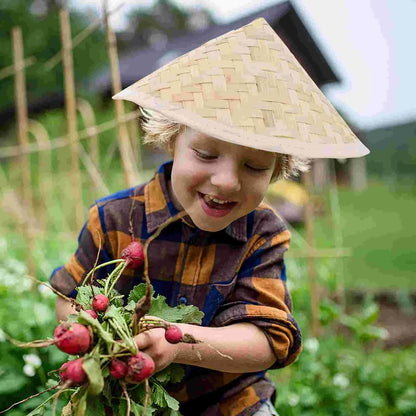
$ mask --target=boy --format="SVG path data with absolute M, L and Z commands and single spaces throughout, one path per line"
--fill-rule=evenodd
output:
M 116 95 L 114 99 L 128 99 L 143 107 L 146 141 L 163 146 L 171 151 L 173 162 L 165 163 L 148 183 L 99 200 L 90 210 L 89 220 L 80 235 L 79 248 L 66 266 L 55 271 L 51 277 L 52 285 L 65 294 L 76 295 L 75 288 L 94 264 L 101 245 L 100 262 L 121 257 L 121 252 L 133 238 L 145 242 L 157 229 L 164 228 L 148 249 L 149 275 L 156 292 L 165 296 L 170 304 L 186 303 L 198 306 L 205 315 L 201 326 L 181 324 L 182 329 L 204 342 L 195 346 L 166 343 L 162 329 L 154 329 L 136 336 L 138 347 L 153 357 L 158 371 L 173 362 L 188 365 L 185 380 L 169 390 L 181 403 L 182 415 L 276 415 L 271 403 L 276 390 L 264 372 L 270 368 L 280 368 L 293 362 L 301 351 L 301 338 L 299 328 L 291 314 L 291 301 L 285 285 L 286 276 L 283 256 L 289 245 L 290 236 L 283 221 L 262 201 L 271 180 L 306 169 L 301 157 L 354 157 L 369 152 L 355 137 L 263 18 L 217 38 L 179 58 Z M 124 295 L 142 279 L 141 272 L 126 271 L 117 288 Z M 71 311 L 69 304 L 57 298 L 57 317 L 63 320 Z

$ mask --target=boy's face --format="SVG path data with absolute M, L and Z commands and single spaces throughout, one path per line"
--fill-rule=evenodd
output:
M 182 207 L 200 229 L 213 232 L 224 229 L 232 222 L 254 210 L 262 201 L 273 174 L 276 158 L 274 153 L 264 151 L 238 145 L 219 140 L 186 127 L 178 136 L 175 142 L 171 183 L 174 202 Z

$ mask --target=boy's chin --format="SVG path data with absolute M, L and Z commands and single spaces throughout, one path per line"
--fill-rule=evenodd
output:
M 226 228 L 230 225 L 231 221 L 218 220 L 208 221 L 194 218 L 190 217 L 196 226 L 200 229 L 204 231 L 211 232 L 217 232 L 222 230 Z

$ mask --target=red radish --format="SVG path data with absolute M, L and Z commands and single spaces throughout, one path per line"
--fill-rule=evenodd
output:
M 144 260 L 144 253 L 142 244 L 138 241 L 133 241 L 122 251 L 121 256 L 122 259 L 126 260 L 128 268 L 133 269 L 139 268 L 143 264 Z
M 83 354 L 89 349 L 91 341 L 91 334 L 89 329 L 85 326 L 81 324 L 77 323 L 64 323 L 56 326 L 54 333 L 54 337 L 56 342 L 56 346 L 62 351 L 68 354 L 75 355 Z
M 67 372 L 67 367 L 69 366 L 70 362 L 71 361 L 68 361 L 63 364 L 62 365 L 59 370 L 60 379 L 61 383 L 65 383 L 68 379 Z
M 92 305 L 93 309 L 97 312 L 105 312 L 108 307 L 109 303 L 109 301 L 108 297 L 102 294 L 97 294 L 99 295 L 95 295 L 92 301 Z
M 155 364 L 153 360 L 150 356 L 143 352 L 139 352 L 138 354 L 133 356 L 129 358 L 127 366 L 128 366 L 127 370 L 126 381 L 130 383 L 139 383 L 152 375 L 155 369 Z
M 91 309 L 86 310 L 84 311 L 89 314 L 92 318 L 97 319 L 98 317 L 97 313 L 93 310 Z
M 119 379 L 124 377 L 127 373 L 127 364 L 124 362 L 118 359 L 113 359 L 110 365 L 110 373 L 114 378 Z
M 82 366 L 82 358 L 80 358 L 75 360 L 66 362 L 61 366 L 59 371 L 61 383 L 65 383 L 70 380 L 71 386 L 75 386 L 80 385 L 84 382 L 86 378 L 86 374 Z
M 182 332 L 180 328 L 175 325 L 171 325 L 166 329 L 165 333 L 165 337 L 168 342 L 174 344 L 179 343 L 182 339 Z

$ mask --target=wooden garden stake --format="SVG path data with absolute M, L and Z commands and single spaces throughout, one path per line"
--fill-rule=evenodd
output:
M 15 82 L 16 117 L 17 121 L 19 146 L 23 146 L 28 144 L 28 130 L 27 126 L 28 122 L 26 90 L 24 65 L 24 58 L 22 34 L 20 27 L 13 27 L 12 32 L 14 59 Z M 27 155 L 20 155 L 18 158 L 21 176 L 21 193 L 30 213 L 33 208 L 33 198 L 31 184 L 31 178 L 30 157 Z
M 53 193 L 52 184 L 52 166 L 51 151 L 49 150 L 38 152 L 38 185 L 40 189 L 41 203 L 42 207 L 39 208 L 38 214 L 45 230 L 46 229 L 48 212 L 50 212 L 50 207 L 52 203 L 52 191 Z M 28 122 L 28 132 L 34 137 L 39 148 L 46 148 L 50 147 L 49 135 L 45 127 L 39 122 L 37 120 L 29 119 Z
M 84 220 L 81 185 L 81 179 L 79 163 L 79 139 L 77 129 L 76 100 L 75 91 L 73 65 L 72 47 L 71 32 L 69 18 L 69 13 L 65 8 L 60 11 L 61 34 L 63 57 L 65 96 L 65 102 L 67 122 L 67 126 L 68 140 L 70 144 L 71 154 L 71 173 L 72 195 L 75 205 L 75 225 L 77 229 L 81 229 Z
M 90 132 L 89 145 L 88 147 L 91 158 L 92 163 L 99 169 L 99 139 L 95 116 L 94 111 L 90 103 L 86 100 L 82 98 L 78 98 L 77 103 L 77 107 L 83 121 L 84 127 Z
M 313 201 L 309 198 L 305 208 L 305 226 L 308 255 L 307 261 L 308 269 L 308 276 L 310 292 L 310 296 L 312 320 L 312 334 L 314 337 L 318 337 L 320 332 L 319 313 L 319 297 L 317 285 L 317 278 L 315 257 L 314 253 L 315 251 L 315 239 Z M 303 174 L 304 185 L 310 197 L 312 193 L 312 179 L 310 171 Z
M 139 176 L 134 158 L 126 124 L 124 120 L 124 106 L 122 101 L 118 100 L 115 103 L 115 108 L 117 124 L 117 135 L 119 148 L 121 155 L 125 179 L 127 186 L 132 186 L 138 183 Z M 104 1 L 103 5 L 107 39 L 107 44 L 111 70 L 113 95 L 121 91 L 121 83 L 117 50 L 116 37 L 109 24 L 108 20 L 106 2 Z
M 93 173 L 92 190 L 93 192 L 97 192 L 99 187 L 97 184 L 98 182 L 105 183 L 101 177 L 99 166 L 99 138 L 94 111 L 90 103 L 86 100 L 82 98 L 78 98 L 77 103 L 77 108 L 83 122 L 83 125 L 90 134 L 87 147 L 89 155 L 89 157 L 86 151 L 82 152 L 84 149 L 81 144 L 79 148 L 80 152 L 81 159 L 84 153 L 88 160 L 88 166 L 84 163 L 85 158 L 82 160 L 90 173 Z
M 141 149 L 141 136 L 139 132 L 138 123 L 137 119 L 132 119 L 128 124 L 130 132 L 130 136 L 132 140 L 132 146 L 134 153 L 134 155 L 137 159 L 138 168 L 139 172 L 143 172 L 142 147 Z
M 15 83 L 16 114 L 18 131 L 19 146 L 24 146 L 28 144 L 28 120 L 25 75 L 25 67 L 22 35 L 21 28 L 16 26 L 12 30 L 13 49 L 14 55 Z M 31 173 L 30 156 L 22 154 L 18 156 L 19 171 L 21 174 L 21 193 L 23 202 L 27 208 L 27 213 L 28 217 L 33 216 L 33 195 L 31 185 Z M 32 275 L 36 276 L 36 269 L 33 256 L 34 248 L 34 233 L 33 228 L 29 225 L 24 226 L 21 222 L 22 226 L 22 232 L 24 233 L 27 246 L 27 262 L 28 272 Z M 32 289 L 36 290 L 33 284 Z
M 333 227 L 335 245 L 336 249 L 343 247 L 343 240 L 341 218 L 341 212 L 339 203 L 338 190 L 335 169 L 335 160 L 330 160 L 330 187 L 329 192 L 330 200 L 331 216 Z M 344 259 L 341 257 L 337 259 L 337 295 L 339 296 L 342 309 L 345 311 L 346 306 L 345 287 L 345 280 Z

